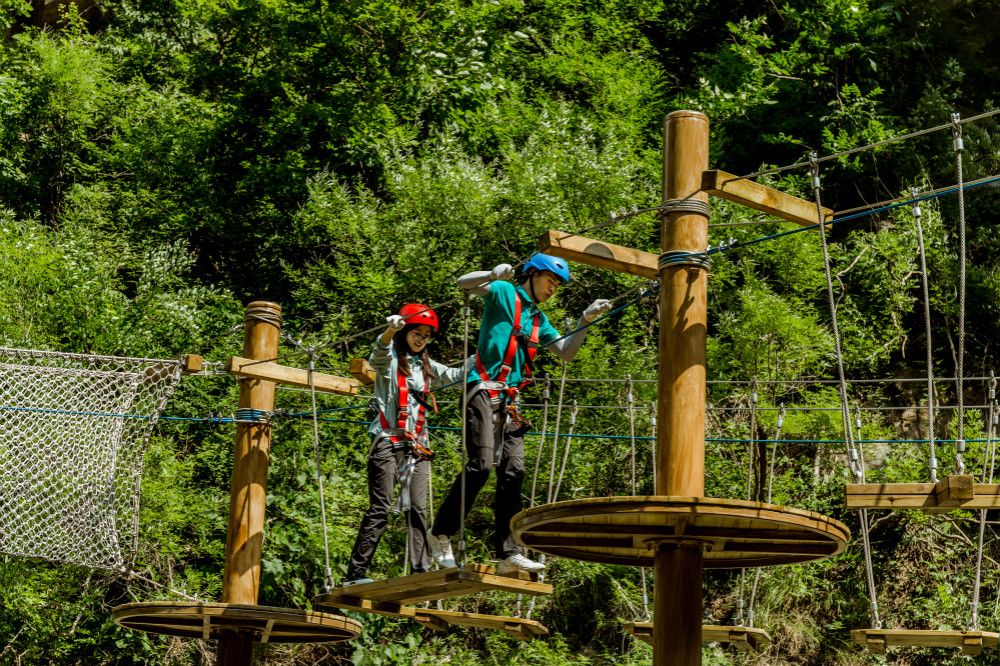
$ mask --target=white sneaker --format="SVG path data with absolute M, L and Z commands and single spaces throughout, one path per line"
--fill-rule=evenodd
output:
M 438 535 L 428 534 L 427 540 L 432 560 L 442 568 L 453 568 L 457 566 L 452 549 L 450 538 L 445 535 Z
M 499 561 L 497 572 L 502 575 L 522 571 L 532 573 L 536 573 L 544 570 L 545 565 L 541 563 L 533 561 L 522 554 L 517 553 Z

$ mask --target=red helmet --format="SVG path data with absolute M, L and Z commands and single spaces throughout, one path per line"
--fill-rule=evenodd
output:
M 425 325 L 430 326 L 432 330 L 437 331 L 439 327 L 439 322 L 436 313 L 429 307 L 421 304 L 413 303 L 409 303 L 402 306 L 399 312 L 400 315 L 408 326 Z

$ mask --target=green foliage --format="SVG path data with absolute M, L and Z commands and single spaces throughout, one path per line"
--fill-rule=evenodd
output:
M 524 259 L 546 229 L 559 229 L 653 252 L 660 245 L 657 223 L 647 214 L 607 223 L 609 211 L 654 205 L 660 198 L 662 115 L 673 108 L 696 107 L 712 119 L 711 164 L 738 174 L 801 160 L 811 151 L 843 151 L 994 107 L 998 70 L 983 54 L 996 52 L 1000 13 L 988 3 L 838 0 L 775 3 L 643 0 L 578 3 L 559 0 L 224 2 L 213 0 L 104 0 L 108 23 L 97 33 L 71 3 L 57 30 L 28 27 L 28 2 L 0 0 L 0 344 L 142 357 L 200 353 L 217 362 L 238 353 L 242 303 L 262 297 L 282 303 L 286 331 L 312 346 L 360 333 L 356 340 L 320 350 L 319 362 L 342 374 L 347 358 L 367 355 L 376 327 L 405 300 L 437 303 L 445 325 L 431 353 L 454 364 L 465 342 L 454 279 L 465 272 Z M 756 618 L 775 638 L 767 663 L 869 664 L 848 642 L 845 630 L 869 622 L 857 518 L 839 505 L 847 455 L 834 441 L 845 438 L 837 387 L 812 381 L 838 374 L 820 234 L 714 199 L 709 243 L 739 243 L 714 257 L 710 276 L 708 378 L 752 382 L 710 384 L 706 484 L 710 495 L 745 497 L 753 459 L 746 440 L 780 436 L 791 442 L 775 447 L 772 500 L 838 517 L 855 530 L 849 552 L 827 562 L 763 573 Z M 921 376 L 928 348 L 938 376 L 952 375 L 959 319 L 956 205 L 947 197 L 923 203 L 922 224 L 930 282 L 931 339 L 925 333 L 915 218 L 905 207 L 840 225 L 825 236 L 847 377 Z M 526 438 L 531 501 L 543 502 L 568 450 L 559 499 L 653 492 L 651 443 L 652 419 L 657 340 L 656 304 L 647 297 L 592 329 L 569 377 L 633 378 L 633 410 L 627 410 L 628 385 L 570 382 L 559 395 L 560 365 L 550 353 L 539 355 L 538 374 L 551 380 L 547 437 Z M 535 616 L 553 630 L 550 639 L 526 644 L 500 634 L 454 631 L 441 637 L 396 620 L 365 616 L 363 636 L 346 646 L 263 650 L 265 663 L 450 664 L 650 664 L 650 648 L 624 636 L 621 623 L 643 618 L 640 571 L 560 560 L 549 567 L 556 594 L 536 602 Z M 325 412 L 316 456 L 305 393 L 278 391 L 261 586 L 261 603 L 307 607 L 322 585 L 325 558 L 317 474 L 324 480 L 332 572 L 341 577 L 366 501 L 364 411 Z M 201 421 L 161 421 L 145 458 L 138 571 L 158 583 L 208 600 L 219 597 L 233 430 Z M 210 648 L 115 628 L 108 607 L 136 598 L 167 597 L 161 588 L 40 563 L 0 561 L 0 654 L 23 663 L 187 663 Z M 943 517 L 892 513 L 872 527 L 879 600 L 893 624 L 961 627 L 967 614 L 977 517 L 959 512 Z M 822 163 L 822 203 L 838 210 L 954 183 L 955 166 L 947 131 Z M 966 194 L 968 248 L 967 375 L 996 369 L 995 322 L 1000 313 L 1000 239 L 992 220 L 997 194 L 983 187 Z M 898 411 L 862 411 L 859 435 L 867 441 L 925 437 L 924 388 L 910 384 L 851 386 L 849 403 Z M 545 308 L 564 331 L 592 299 L 632 291 L 639 279 L 574 265 L 574 282 Z M 230 415 L 237 400 L 236 382 L 209 375 L 185 378 L 166 412 L 176 416 Z M 927 450 L 872 442 L 864 447 L 872 481 L 911 481 L 928 477 Z M 965 179 L 995 175 L 1000 162 L 995 122 L 965 124 Z M 468 552 L 475 561 L 491 558 L 492 484 L 468 517 Z M 457 432 L 435 430 L 434 490 L 438 501 L 461 465 Z M 720 622 L 735 620 L 736 577 L 715 572 L 706 578 L 707 612 Z M 402 573 L 403 528 L 393 522 L 372 566 L 377 577 Z M 969 409 L 964 423 L 970 470 L 984 465 L 988 414 Z M 513 615 L 519 602 L 502 594 L 448 603 L 465 610 Z M 807 198 L 812 194 L 805 169 L 764 176 L 763 182 Z M 983 624 L 995 627 L 996 571 L 984 574 Z M 457 396 L 443 392 L 433 424 L 458 424 Z M 704 664 L 751 663 L 731 650 L 706 645 Z M 953 411 L 941 409 L 936 436 L 953 439 L 959 426 Z M 552 440 L 561 398 L 560 434 L 567 434 L 570 404 L 577 402 L 576 438 Z M 944 664 L 941 652 L 898 658 L 908 664 Z M 322 397 L 319 408 L 332 411 L 364 402 Z M 938 402 L 954 403 L 955 389 L 940 382 Z M 983 404 L 983 388 L 967 388 L 966 404 Z M 541 407 L 530 406 L 536 433 L 545 419 Z M 541 390 L 533 387 L 524 402 L 541 405 Z

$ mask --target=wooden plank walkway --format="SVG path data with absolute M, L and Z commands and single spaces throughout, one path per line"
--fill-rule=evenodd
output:
M 950 475 L 936 483 L 846 484 L 845 489 L 845 504 L 848 509 L 899 509 L 904 508 L 921 509 L 927 511 L 948 511 L 959 508 L 966 509 L 991 509 L 1000 508 L 1000 484 L 976 483 L 972 475 Z
M 923 647 L 958 648 L 963 655 L 980 655 L 983 649 L 996 647 L 1000 634 L 992 632 L 945 630 L 862 629 L 851 630 L 851 637 L 855 642 L 867 647 L 871 652 L 884 655 L 889 647 Z
M 717 642 L 731 644 L 740 651 L 751 652 L 761 652 L 772 642 L 767 632 L 759 628 L 736 626 L 702 625 L 702 642 Z M 653 625 L 649 623 L 630 623 L 625 625 L 625 629 L 635 637 L 647 643 L 652 644 Z
M 504 591 L 518 594 L 543 595 L 552 593 L 552 585 L 538 582 L 537 575 L 520 572 L 508 575 L 498 575 L 491 566 L 479 564 L 467 564 L 463 567 L 456 567 L 369 583 L 337 588 L 330 592 L 316 597 L 316 603 L 377 613 L 380 609 L 389 610 L 415 603 L 442 599 L 488 591 Z M 362 608 L 367 602 L 371 609 Z

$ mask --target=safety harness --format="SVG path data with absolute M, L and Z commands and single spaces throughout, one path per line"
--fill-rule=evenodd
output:
M 526 357 L 522 382 L 516 386 L 506 386 L 500 389 L 486 389 L 492 402 L 497 403 L 502 397 L 506 399 L 509 411 L 515 420 L 527 424 L 514 405 L 519 391 L 531 382 L 533 362 L 538 350 L 540 322 L 540 313 L 536 312 L 532 319 L 531 331 L 528 337 L 525 351 Z M 505 384 L 507 378 L 511 372 L 517 351 L 523 339 L 521 323 L 522 301 L 518 293 L 514 293 L 514 313 L 512 329 L 499 371 L 495 378 L 490 378 L 478 352 L 476 354 L 476 370 L 481 382 L 494 382 Z
M 409 414 L 409 389 L 406 374 L 400 368 L 397 372 L 398 399 L 396 427 L 393 431 L 384 412 L 379 412 L 379 419 L 382 429 L 388 433 L 388 439 L 394 444 L 393 449 L 404 449 L 413 454 L 421 460 L 431 460 L 434 456 L 434 452 L 422 444 L 421 439 L 426 423 L 426 410 L 430 405 L 436 413 L 436 402 L 433 402 L 433 395 L 428 393 L 431 397 L 431 404 L 416 392 L 414 396 L 418 404 L 417 416 L 415 426 L 412 431 L 408 430 L 407 425 Z

